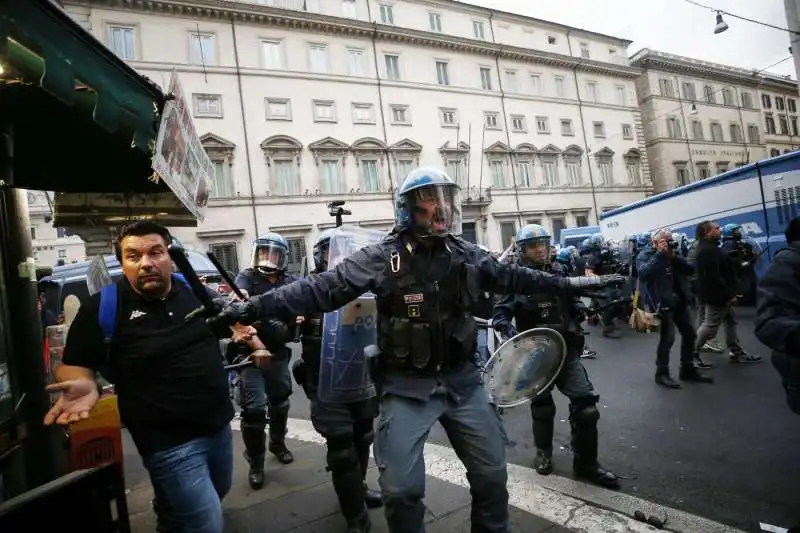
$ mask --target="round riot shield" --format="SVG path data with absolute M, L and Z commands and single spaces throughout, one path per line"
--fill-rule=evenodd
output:
M 534 328 L 519 334 L 505 342 L 495 351 L 485 368 L 485 383 L 497 407 L 507 408 L 514 407 L 533 400 L 550 388 L 564 365 L 566 357 L 566 344 L 564 338 L 555 330 L 544 328 Z

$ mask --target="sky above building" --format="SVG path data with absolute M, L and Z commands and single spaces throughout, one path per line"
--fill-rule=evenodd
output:
M 730 29 L 718 35 L 713 33 L 716 21 L 714 12 L 681 0 L 467 0 L 468 3 L 533 17 L 628 39 L 633 41 L 628 50 L 629 57 L 642 48 L 646 48 L 749 69 L 762 69 L 789 57 L 780 64 L 769 68 L 769 72 L 795 77 L 794 66 L 790 58 L 788 33 L 731 17 L 724 17 Z M 703 4 L 739 15 L 785 28 L 787 24 L 783 0 L 698 0 Z

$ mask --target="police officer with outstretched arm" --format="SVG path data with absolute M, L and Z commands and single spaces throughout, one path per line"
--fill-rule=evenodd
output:
M 573 470 L 576 476 L 605 487 L 615 489 L 620 487 L 617 476 L 601 467 L 597 461 L 599 412 L 596 406 L 599 398 L 580 359 L 584 346 L 583 331 L 579 324 L 585 319 L 585 308 L 576 296 L 563 293 L 542 293 L 531 295 L 507 294 L 494 307 L 493 326 L 506 340 L 517 335 L 517 329 L 523 331 L 539 327 L 551 328 L 563 335 L 567 349 L 567 358 L 555 381 L 559 390 L 570 399 L 570 421 L 572 433 L 572 447 L 574 455 Z M 549 475 L 553 471 L 552 455 L 556 407 L 549 390 L 531 403 L 534 443 L 536 448 L 535 469 L 540 475 Z M 549 258 L 550 236 L 542 226 L 534 224 L 523 227 L 517 234 L 516 241 L 521 266 L 566 277 L 567 273 L 558 263 L 551 264 Z M 510 322 L 516 318 L 516 329 Z
M 241 433 L 245 448 L 245 456 L 250 466 L 248 481 L 252 489 L 262 488 L 264 481 L 264 463 L 267 449 L 265 431 L 269 418 L 269 450 L 283 465 L 293 462 L 293 456 L 285 444 L 292 387 L 289 365 L 291 353 L 285 343 L 292 339 L 275 334 L 275 328 L 266 323 L 256 324 L 257 336 L 266 346 L 249 346 L 241 344 L 230 346 L 228 350 L 260 348 L 252 353 L 258 364 L 241 370 Z M 253 242 L 252 255 L 252 267 L 242 271 L 235 280 L 236 286 L 252 296 L 263 294 L 291 282 L 296 279 L 286 273 L 288 262 L 288 241 L 279 234 L 272 232 L 263 235 Z M 285 317 L 284 323 L 292 326 L 289 331 L 294 329 L 296 317 Z
M 579 287 L 597 287 L 622 281 L 620 276 L 573 278 L 552 276 L 538 271 L 500 264 L 474 245 L 460 238 L 461 210 L 458 185 L 439 169 L 421 168 L 411 172 L 398 191 L 395 228 L 381 244 L 364 247 L 327 272 L 301 280 L 251 300 L 232 304 L 217 318 L 226 322 L 278 315 L 291 316 L 336 310 L 369 290 L 377 296 L 380 371 L 376 374 L 382 397 L 375 451 L 388 526 L 391 533 L 418 533 L 423 530 L 425 478 L 423 447 L 433 424 L 440 421 L 454 449 L 464 463 L 472 490 L 472 532 L 507 533 L 509 529 L 507 475 L 500 420 L 491 404 L 476 364 L 476 326 L 470 312 L 480 292 L 535 294 L 542 291 L 564 291 Z
M 370 399 L 346 403 L 333 403 L 320 400 L 317 394 L 320 370 L 324 314 L 319 312 L 311 312 L 306 316 L 302 326 L 302 358 L 294 363 L 292 371 L 298 384 L 303 388 L 310 401 L 310 417 L 315 430 L 326 439 L 328 469 L 331 473 L 334 489 L 337 495 L 341 511 L 347 522 L 347 533 L 363 533 L 369 531 L 370 523 L 366 508 L 376 508 L 382 506 L 381 493 L 367 488 L 365 479 L 369 464 L 370 451 L 374 438 L 374 419 L 378 416 L 379 408 L 378 398 L 373 395 Z M 314 244 L 313 255 L 315 269 L 310 275 L 316 275 L 327 271 L 330 241 L 334 228 L 321 233 Z

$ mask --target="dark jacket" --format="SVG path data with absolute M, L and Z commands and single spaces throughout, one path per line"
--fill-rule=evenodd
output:
M 673 308 L 689 304 L 690 293 L 688 286 L 688 279 L 694 271 L 693 267 L 682 257 L 675 255 L 670 256 L 658 252 L 655 247 L 649 246 L 639 253 L 636 260 L 640 293 L 639 307 L 654 313 L 662 308 Z
M 800 415 L 800 243 L 792 243 L 789 248 L 778 253 L 760 281 L 758 287 L 758 291 L 755 334 L 762 343 L 773 350 L 773 363 L 782 378 L 790 408 L 796 413 Z
M 718 247 L 717 243 L 710 241 L 701 241 L 696 255 L 697 295 L 699 302 L 719 306 L 727 305 L 738 293 L 739 282 L 735 265 L 725 252 Z

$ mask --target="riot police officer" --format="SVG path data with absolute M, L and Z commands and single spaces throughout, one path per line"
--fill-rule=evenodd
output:
M 745 300 L 753 300 L 755 288 L 757 281 L 755 271 L 755 264 L 758 257 L 753 248 L 752 244 L 744 240 L 741 232 L 742 228 L 740 224 L 726 224 L 722 229 L 722 240 L 721 249 L 732 259 L 739 278 L 740 293 L 744 296 Z
M 613 253 L 601 235 L 597 234 L 589 237 L 586 270 L 587 274 L 594 275 L 607 275 L 617 273 L 619 265 L 615 263 Z M 603 329 L 602 333 L 604 337 L 616 339 L 620 337 L 615 322 L 616 318 L 620 311 L 620 305 L 610 304 L 614 300 L 620 299 L 621 291 L 614 287 L 607 287 L 593 301 L 593 307 L 603 307 L 599 314 Z
M 517 329 L 510 323 L 515 318 L 518 329 L 523 331 L 538 327 L 554 328 L 565 338 L 567 349 L 567 358 L 555 382 L 560 391 L 570 399 L 570 421 L 572 433 L 573 469 L 576 476 L 608 488 L 619 489 L 619 481 L 616 475 L 602 468 L 597 461 L 598 447 L 598 435 L 597 424 L 600 415 L 596 405 L 599 398 L 580 359 L 584 344 L 583 331 L 579 324 L 583 321 L 583 310 L 576 297 L 563 293 L 540 293 L 533 295 L 505 295 L 495 306 L 493 324 L 503 337 L 510 338 L 517 334 Z M 535 451 L 534 467 L 539 474 L 548 475 L 553 471 L 552 452 L 556 408 L 551 393 L 547 392 L 536 399 L 531 405 Z M 547 256 L 551 237 L 541 225 L 533 224 L 524 227 L 517 233 L 516 240 L 521 264 L 532 269 L 563 275 L 558 265 L 551 265 Z
M 250 466 L 248 481 L 253 489 L 262 488 L 264 481 L 264 465 L 266 450 L 265 429 L 269 418 L 269 450 L 283 465 L 293 462 L 293 456 L 286 446 L 285 437 L 287 430 L 290 397 L 292 392 L 291 377 L 289 371 L 290 350 L 284 343 L 291 339 L 284 339 L 266 347 L 270 356 L 263 359 L 263 364 L 243 369 L 241 377 L 241 433 L 246 449 L 245 454 Z M 262 236 L 253 242 L 252 253 L 252 266 L 239 273 L 234 284 L 251 296 L 263 294 L 294 280 L 286 271 L 288 264 L 288 241 L 279 234 L 272 232 Z M 271 332 L 255 324 L 259 339 L 265 340 L 271 337 Z M 283 321 L 294 326 L 295 317 L 290 317 Z
M 307 315 L 301 326 L 302 342 L 302 358 L 294 364 L 292 371 L 298 384 L 303 388 L 310 401 L 310 417 L 315 430 L 326 439 L 327 453 L 327 468 L 331 473 L 334 489 L 337 495 L 341 511 L 347 522 L 347 533 L 361 533 L 369 530 L 368 508 L 376 508 L 382 505 L 380 492 L 367 489 L 365 478 L 369 464 L 370 450 L 374 437 L 373 426 L 379 410 L 378 397 L 350 403 L 333 403 L 321 401 L 317 394 L 322 344 L 323 313 L 313 312 Z M 334 229 L 329 229 L 319 234 L 313 249 L 314 269 L 310 274 L 318 274 L 327 271 L 330 239 Z
M 397 192 L 395 229 L 379 244 L 368 246 L 349 256 L 330 271 L 303 279 L 245 303 L 234 302 L 217 319 L 223 321 L 251 321 L 259 316 L 296 315 L 336 310 L 368 291 L 376 295 L 379 354 L 375 372 L 381 395 L 381 406 L 375 450 L 389 531 L 393 533 L 418 533 L 423 529 L 425 480 L 423 452 L 425 440 L 437 419 L 443 425 L 455 450 L 466 467 L 472 495 L 472 531 L 503 533 L 509 531 L 507 476 L 500 420 L 491 404 L 474 359 L 476 352 L 476 324 L 469 311 L 480 292 L 532 294 L 543 291 L 562 291 L 577 287 L 594 287 L 620 282 L 620 276 L 567 278 L 498 263 L 474 245 L 460 238 L 461 216 L 459 186 L 439 169 L 419 168 L 409 174 Z

